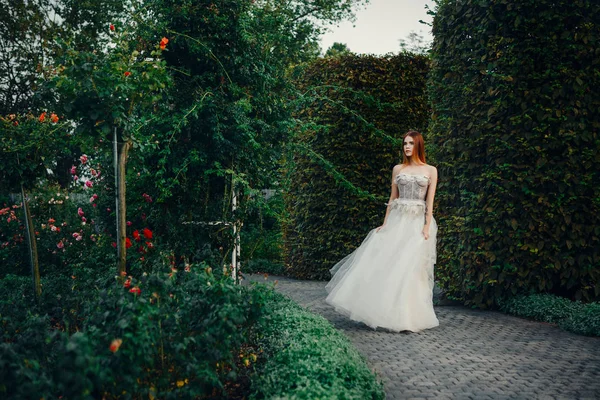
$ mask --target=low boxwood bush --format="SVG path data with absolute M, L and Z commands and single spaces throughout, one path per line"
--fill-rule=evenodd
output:
M 259 321 L 256 332 L 258 346 L 262 351 L 264 362 L 257 364 L 257 376 L 252 383 L 254 391 L 253 398 L 258 399 L 381 399 L 385 397 L 381 383 L 377 382 L 375 374 L 371 371 L 362 357 L 343 334 L 339 332 L 324 318 L 310 313 L 289 299 L 275 292 L 267 292 L 270 297 L 266 303 L 267 311 Z
M 558 324 L 561 328 L 575 333 L 592 336 L 600 336 L 600 303 L 590 303 L 586 304 L 579 301 L 572 301 L 568 299 L 549 294 L 532 294 L 534 295 L 512 297 L 500 303 L 500 309 L 505 312 L 521 317 L 530 318 L 539 321 Z

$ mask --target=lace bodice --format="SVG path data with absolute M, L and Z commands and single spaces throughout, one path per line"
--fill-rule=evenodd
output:
M 395 178 L 395 182 L 398 187 L 399 195 L 398 199 L 415 200 L 419 200 L 424 201 L 429 183 L 429 177 L 422 175 L 413 175 L 400 173 Z

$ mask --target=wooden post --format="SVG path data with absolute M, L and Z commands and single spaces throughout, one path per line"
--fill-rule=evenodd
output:
M 119 184 L 118 187 L 118 218 L 117 222 L 118 230 L 118 243 L 117 245 L 119 250 L 118 269 L 119 275 L 126 273 L 126 258 L 127 254 L 126 243 L 126 168 L 128 152 L 132 143 L 129 139 L 127 142 L 122 143 L 119 154 L 118 167 Z
M 240 227 L 237 220 L 232 222 L 233 228 L 234 244 L 234 248 L 232 252 L 232 277 L 234 282 L 238 283 L 239 270 L 240 246 Z M 237 194 L 234 188 L 233 179 L 232 177 L 232 215 L 235 216 L 235 212 L 237 208 Z
M 25 225 L 27 234 L 29 251 L 35 297 L 38 302 L 41 295 L 41 286 L 40 279 L 39 262 L 37 248 L 37 240 L 35 236 L 35 229 L 31 215 L 28 202 L 23 185 L 21 185 L 21 194 L 23 207 L 25 215 L 26 223 Z

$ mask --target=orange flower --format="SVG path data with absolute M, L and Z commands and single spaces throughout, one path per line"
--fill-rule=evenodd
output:
M 133 294 L 140 295 L 141 293 L 141 289 L 138 287 L 134 287 L 129 290 L 130 293 L 135 293 Z
M 160 42 L 160 46 L 159 44 L 161 50 L 165 50 L 167 45 L 169 41 L 166 37 L 163 37 Z
M 42 112 L 42 113 L 39 117 L 39 121 L 42 122 L 44 122 L 46 117 L 47 112 L 46 114 L 46 112 Z
M 125 71 L 124 74 L 125 77 L 129 77 L 131 74 L 131 72 L 129 71 Z
M 111 343 L 109 348 L 111 352 L 116 353 L 119 349 L 122 343 L 122 339 L 114 339 Z
M 59 117 L 54 113 L 52 113 L 50 117 L 51 122 L 56 123 L 59 121 Z

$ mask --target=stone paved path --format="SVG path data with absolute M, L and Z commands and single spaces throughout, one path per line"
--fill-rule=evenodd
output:
M 325 282 L 300 281 L 270 276 L 267 281 L 278 281 L 275 288 L 312 312 L 322 315 L 346 335 L 366 358 L 383 381 L 388 399 L 600 399 L 600 339 L 575 335 L 548 324 L 530 321 L 495 312 L 474 310 L 455 306 L 436 307 L 436 313 L 440 322 L 440 327 L 419 333 L 392 333 L 373 330 L 362 324 L 353 322 L 338 314 L 325 303 Z M 262 275 L 245 276 L 247 281 L 266 281 Z

